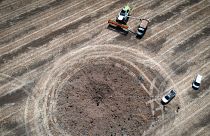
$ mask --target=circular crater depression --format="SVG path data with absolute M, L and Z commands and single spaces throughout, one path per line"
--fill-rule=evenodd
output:
M 69 77 L 63 82 L 57 93 L 56 116 L 57 123 L 62 127 L 62 129 L 74 136 L 79 135 L 121 135 L 125 134 L 130 135 L 142 135 L 144 131 L 148 129 L 152 121 L 152 115 L 150 106 L 145 103 L 151 99 L 149 95 L 141 86 L 140 80 L 137 78 L 139 73 L 136 69 L 129 65 L 124 62 L 117 60 L 108 58 L 110 59 L 101 59 L 100 61 L 94 60 L 90 63 L 88 63 L 72 75 L 70 76 L 64 75 L 64 77 Z M 145 81 L 144 86 L 149 89 L 149 83 L 148 85 Z

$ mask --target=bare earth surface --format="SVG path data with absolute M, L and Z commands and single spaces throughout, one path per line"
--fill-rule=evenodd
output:
M 78 136 L 179 136 L 210 136 L 210 13 L 210 0 L 204 0 L 108 0 L 20 0 L 0 0 L 0 136 L 44 136 L 48 135 L 53 136 L 63 135 Z M 150 20 L 146 35 L 140 40 L 130 33 L 126 36 L 107 29 L 107 20 L 114 18 L 127 2 L 132 6 L 132 15 Z M 161 97 L 171 88 L 176 89 L 177 95 L 169 104 L 164 107 L 160 104 Z M 197 72 L 203 76 L 200 90 L 195 92 L 190 85 Z M 140 21 L 131 18 L 128 24 L 134 33 Z

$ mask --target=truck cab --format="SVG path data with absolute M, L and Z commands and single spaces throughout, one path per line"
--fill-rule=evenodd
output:
M 136 33 L 136 37 L 140 39 L 143 37 L 146 32 L 149 21 L 145 19 L 141 19 L 141 22 L 138 28 Z
M 127 23 L 129 19 L 130 13 L 131 8 L 127 5 L 124 7 L 123 8 L 119 14 L 118 15 L 116 19 L 116 22 L 123 24 L 127 24 Z

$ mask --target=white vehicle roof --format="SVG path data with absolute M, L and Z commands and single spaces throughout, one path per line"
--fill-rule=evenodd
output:
M 140 28 L 137 29 L 144 31 L 144 29 L 140 27 Z
M 196 82 L 199 83 L 201 83 L 202 76 L 198 74 L 196 78 Z
M 124 16 L 120 15 L 118 16 L 118 20 L 123 20 Z
M 165 97 L 166 96 L 162 97 L 162 101 L 165 103 L 169 102 L 168 101 Z

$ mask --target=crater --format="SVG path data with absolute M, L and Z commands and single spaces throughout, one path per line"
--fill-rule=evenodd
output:
M 152 122 L 154 118 L 150 105 L 146 104 L 151 98 L 141 85 L 142 83 L 147 89 L 151 85 L 147 82 L 139 83 L 138 74 L 136 70 L 131 66 L 116 60 L 104 60 L 104 61 L 87 64 L 79 70 L 69 77 L 67 75 L 63 75 L 63 77 L 68 77 L 61 85 L 60 89 L 58 90 L 58 94 L 56 108 L 56 118 L 57 122 L 60 126 L 64 130 L 68 133 L 74 136 L 79 135 L 122 135 L 130 135 L 137 136 L 142 135 L 144 131 L 148 129 Z M 147 69 L 148 73 L 150 71 Z

